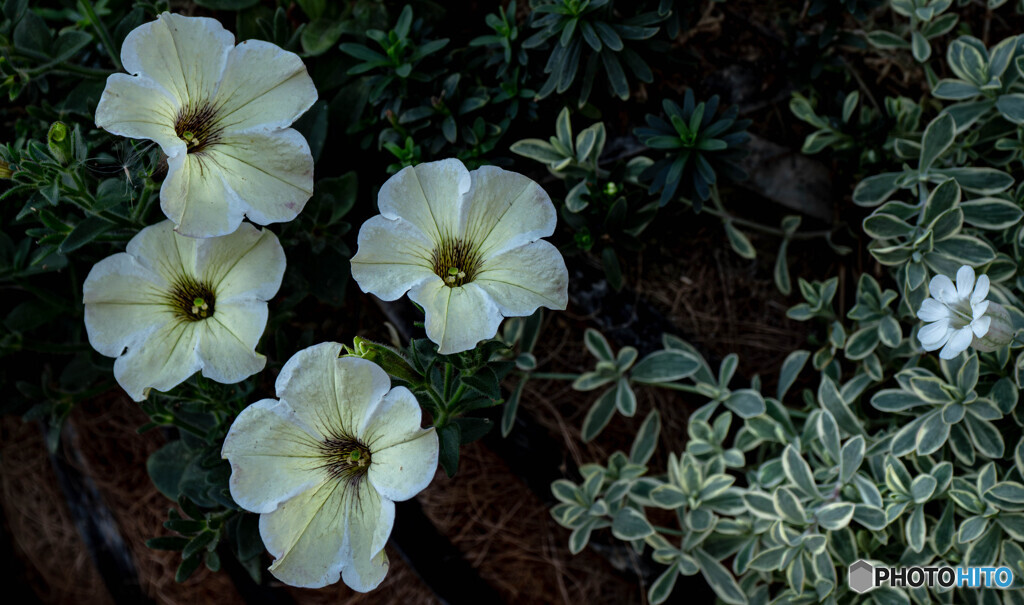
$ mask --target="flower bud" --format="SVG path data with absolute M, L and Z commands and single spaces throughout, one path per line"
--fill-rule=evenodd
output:
M 7 161 L 0 159 L 0 179 L 11 179 L 13 174 L 13 170 L 11 169 L 10 165 Z
M 377 343 L 355 336 L 352 347 L 344 347 L 345 352 L 341 357 L 358 357 L 374 362 L 383 369 L 393 378 L 413 384 L 421 382 L 422 378 L 410 365 L 400 353 L 385 345 Z
M 1012 319 L 1004 307 L 991 300 L 984 315 L 991 318 L 989 328 L 982 337 L 974 336 L 971 346 L 978 351 L 985 352 L 992 352 L 1002 348 L 1013 342 L 1016 331 L 1013 326 Z
M 57 121 L 52 124 L 48 132 L 47 139 L 48 146 L 54 158 L 62 165 L 67 165 L 70 161 L 72 157 L 72 143 L 68 128 L 63 122 Z

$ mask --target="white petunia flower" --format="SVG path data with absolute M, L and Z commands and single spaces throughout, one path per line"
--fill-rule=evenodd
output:
M 275 384 L 278 400 L 266 399 L 249 406 L 236 418 L 225 440 L 221 455 L 231 463 L 230 492 L 238 505 L 260 515 L 259 528 L 265 546 L 276 559 L 269 569 L 276 578 L 292 586 L 316 588 L 337 582 L 339 575 L 348 586 L 363 593 L 380 585 L 389 567 L 384 547 L 393 527 L 396 501 L 405 501 L 424 489 L 433 478 L 438 463 L 438 439 L 434 429 L 420 429 L 421 410 L 413 394 L 403 386 L 391 389 L 388 375 L 377 365 L 365 359 L 340 356 L 342 344 L 324 343 L 300 351 L 285 364 Z
M 556 223 L 556 210 L 543 188 L 525 176 L 488 165 L 471 172 L 455 158 L 405 168 L 383 184 L 377 200 L 381 214 L 363 223 L 358 238 L 358 252 L 351 260 L 352 274 L 362 290 L 391 301 L 406 293 L 425 310 L 426 335 L 439 346 L 439 353 L 450 354 L 472 349 L 479 341 L 493 337 L 503 317 L 531 315 L 540 305 L 552 309 L 566 308 L 568 275 L 563 258 L 554 246 L 540 238 L 553 234 Z
M 176 233 L 170 220 L 143 229 L 127 244 L 127 251 L 106 258 L 94 266 L 84 282 L 85 323 L 90 344 L 100 353 L 115 358 L 114 377 L 135 401 L 145 400 L 151 387 L 166 392 L 200 370 L 207 377 L 222 383 L 235 383 L 263 369 L 266 358 L 254 351 L 268 321 L 267 301 L 278 292 L 285 267 L 285 255 L 275 235 L 246 223 L 231 235 L 206 239 L 192 239 Z
M 958 270 L 955 284 L 945 275 L 935 275 L 929 285 L 930 298 L 924 300 L 917 314 L 918 318 L 928 323 L 918 331 L 918 338 L 926 352 L 941 348 L 940 359 L 952 359 L 968 348 L 974 339 L 987 336 L 993 318 L 986 313 L 992 303 L 985 300 L 988 295 L 990 283 L 987 275 L 980 276 L 976 282 L 974 269 L 965 265 Z
M 313 185 L 313 161 L 307 142 L 299 132 L 288 127 L 317 101 L 317 90 L 298 56 L 267 42 L 251 40 L 234 45 L 234 36 L 213 19 L 162 13 L 157 20 L 139 26 L 128 34 L 121 49 L 121 60 L 129 74 L 110 75 L 96 110 L 96 125 L 116 135 L 155 141 L 167 156 L 168 171 L 160 192 L 161 208 L 180 233 L 193 237 L 208 237 L 233 233 L 245 216 L 259 225 L 293 220 L 311 196 Z

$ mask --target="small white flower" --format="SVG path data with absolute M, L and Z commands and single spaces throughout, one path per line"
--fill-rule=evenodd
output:
M 552 309 L 566 308 L 568 275 L 563 258 L 554 246 L 540 238 L 553 234 L 556 223 L 556 210 L 543 188 L 525 176 L 486 165 L 470 173 L 458 159 L 449 159 L 405 168 L 387 181 L 379 192 L 378 205 L 382 215 L 370 218 L 360 229 L 357 254 L 351 260 L 352 274 L 362 290 L 391 301 L 406 293 L 425 310 L 426 335 L 439 346 L 439 353 L 450 354 L 472 349 L 479 341 L 493 337 L 503 317 L 531 315 L 540 305 Z
M 421 410 L 413 394 L 403 386 L 391 389 L 389 377 L 379 366 L 365 359 L 339 356 L 343 345 L 326 342 L 300 351 L 286 363 L 275 384 L 278 400 L 266 399 L 249 406 L 235 420 L 225 440 L 221 455 L 230 461 L 232 472 L 229 485 L 232 496 L 242 508 L 261 514 L 259 524 L 262 540 L 275 559 L 269 569 L 276 578 L 292 586 L 316 588 L 337 582 L 339 574 L 347 586 L 364 593 L 380 585 L 389 567 L 384 547 L 393 527 L 396 501 L 408 500 L 427 486 L 435 474 L 438 458 L 438 439 L 434 429 L 420 429 Z
M 170 220 L 143 229 L 127 244 L 127 251 L 106 258 L 94 266 L 84 282 L 85 323 L 90 344 L 100 353 L 115 358 L 114 377 L 135 401 L 144 401 L 151 387 L 166 392 L 200 370 L 207 377 L 222 383 L 235 383 L 263 369 L 266 359 L 254 351 L 267 323 L 268 309 L 266 302 L 278 292 L 285 267 L 285 255 L 274 233 L 244 224 L 232 235 L 206 239 L 192 239 L 176 233 Z
M 316 90 L 299 56 L 264 41 L 250 40 L 235 46 L 234 36 L 213 19 L 162 13 L 157 20 L 139 26 L 127 35 L 121 50 L 122 63 L 129 74 L 110 75 L 96 110 L 96 125 L 118 135 L 155 141 L 168 157 L 168 171 L 160 192 L 161 208 L 180 233 L 193 237 L 208 237 L 233 233 L 245 216 L 259 225 L 293 220 L 311 196 L 313 184 L 313 159 L 304 136 L 288 127 L 318 99 Z
M 976 282 L 974 269 L 966 265 L 957 270 L 956 285 L 945 275 L 935 275 L 929 285 L 930 298 L 924 300 L 917 314 L 918 318 L 928 323 L 918 331 L 918 338 L 926 352 L 941 348 L 940 359 L 952 359 L 968 348 L 975 337 L 982 338 L 988 333 L 992 319 L 986 313 L 990 305 L 989 301 L 985 300 L 988 295 L 990 283 L 987 275 L 982 275 Z

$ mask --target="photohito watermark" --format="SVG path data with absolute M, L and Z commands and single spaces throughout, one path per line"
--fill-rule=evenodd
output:
M 849 566 L 848 585 L 856 593 L 865 593 L 886 583 L 894 587 L 903 587 L 940 586 L 946 588 L 956 587 L 963 588 L 1007 588 L 1011 586 L 1014 578 L 1012 570 L 1008 567 L 922 567 L 918 566 L 902 567 L 893 567 L 875 566 L 863 560 L 859 560 Z

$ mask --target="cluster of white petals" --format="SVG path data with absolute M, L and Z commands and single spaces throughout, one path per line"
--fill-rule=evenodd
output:
M 388 561 L 384 548 L 393 527 L 396 501 L 407 500 L 425 488 L 434 476 L 438 460 L 438 439 L 434 428 L 422 430 L 420 406 L 412 393 L 404 387 L 391 388 L 387 374 L 373 362 L 353 357 L 338 358 L 343 346 L 337 343 L 324 343 L 300 351 L 286 363 L 275 384 L 278 400 L 266 399 L 247 407 L 235 420 L 224 443 L 221 455 L 231 463 L 230 494 L 246 510 L 260 514 L 259 528 L 263 541 L 275 559 L 269 571 L 288 585 L 317 588 L 342 580 L 351 588 L 365 593 L 379 585 L 387 573 Z
M 378 205 L 381 213 L 364 223 L 358 235 L 358 253 L 351 259 L 352 274 L 362 290 L 391 301 L 405 294 L 424 309 L 426 333 L 444 355 L 472 349 L 479 341 L 493 337 L 503 317 L 531 315 L 540 306 L 552 309 L 566 308 L 568 275 L 563 258 L 553 245 L 540 239 L 554 233 L 557 213 L 549 197 L 537 183 L 522 175 L 487 165 L 471 172 L 456 158 L 406 167 L 387 181 L 379 192 Z
M 992 320 L 986 313 L 992 303 L 986 299 L 989 292 L 990 281 L 986 274 L 976 279 L 974 269 L 965 265 L 957 271 L 955 286 L 950 278 L 944 275 L 935 275 L 929 285 L 930 297 L 924 300 L 917 314 L 918 318 L 928 323 L 918 331 L 918 338 L 926 352 L 941 349 L 939 356 L 943 359 L 952 359 L 967 349 L 975 338 L 983 338 L 988 333 Z
M 263 369 L 266 359 L 254 351 L 268 321 L 267 301 L 278 292 L 285 267 L 285 255 L 275 235 L 246 223 L 229 236 L 195 240 L 176 233 L 170 220 L 143 229 L 128 243 L 126 252 L 115 254 L 94 265 L 84 283 L 85 323 L 90 344 L 100 353 L 115 358 L 114 377 L 135 401 L 144 401 L 151 387 L 166 392 L 200 370 L 204 376 L 223 383 L 235 383 Z
M 121 49 L 121 61 L 129 74 L 110 75 L 95 114 L 96 124 L 114 134 L 157 142 L 167 157 L 168 171 L 160 192 L 161 208 L 180 233 L 193 237 L 209 237 L 233 233 L 245 216 L 259 225 L 293 220 L 311 196 L 313 184 L 313 159 L 304 136 L 288 127 L 317 100 L 317 91 L 299 56 L 264 41 L 250 40 L 234 45 L 234 36 L 213 19 L 164 13 L 156 19 L 129 32 Z

